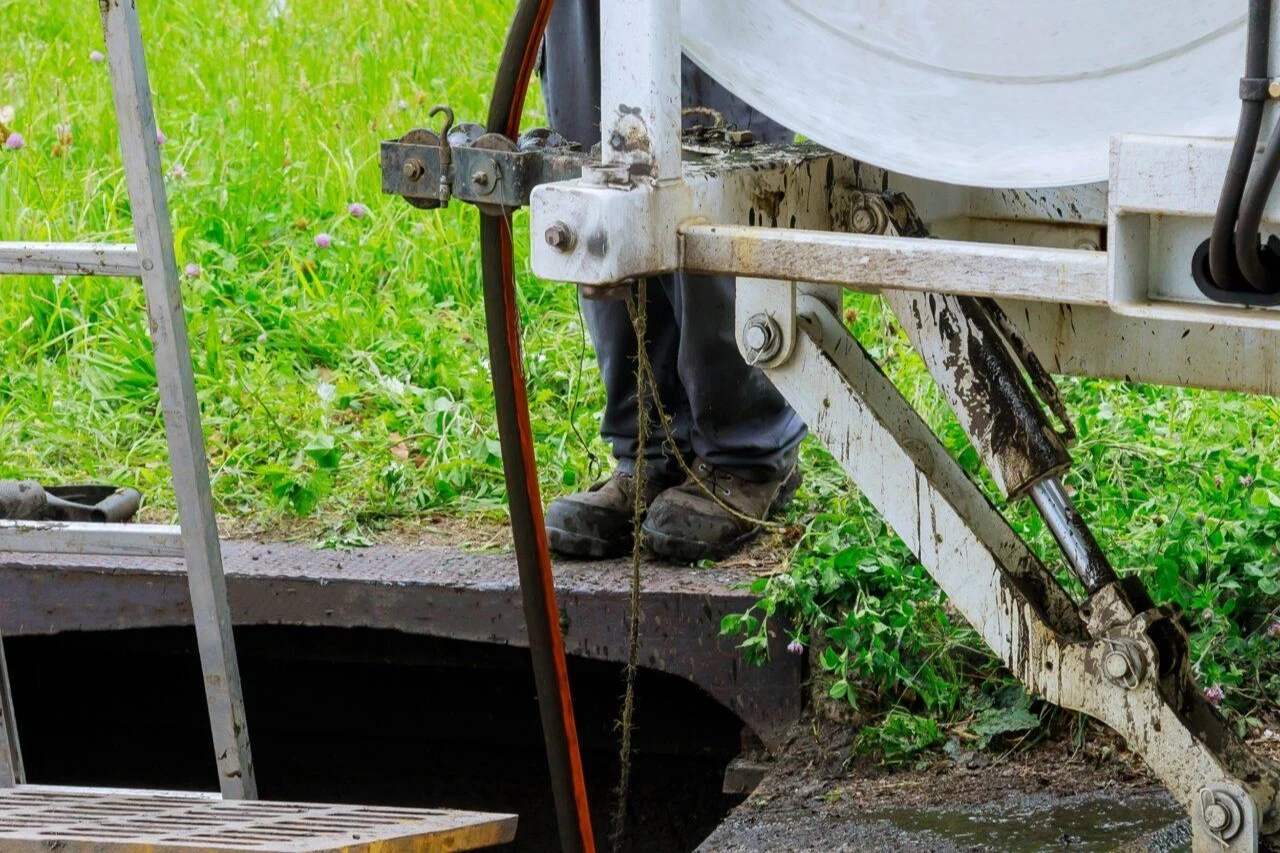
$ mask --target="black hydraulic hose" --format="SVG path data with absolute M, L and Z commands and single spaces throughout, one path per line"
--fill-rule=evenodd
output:
M 509 217 L 482 215 L 480 230 L 483 289 L 494 396 L 516 558 L 562 850 L 566 853 L 594 853 L 595 847 L 570 692 L 564 646 L 544 524 L 522 360 L 518 307 L 515 289 L 511 224 Z M 487 130 L 517 138 L 523 104 L 553 0 L 519 0 L 497 72 Z
M 1235 255 L 1241 274 L 1250 287 L 1261 293 L 1271 293 L 1277 291 L 1277 283 L 1268 280 L 1270 276 L 1262 261 L 1260 238 L 1261 224 L 1265 206 L 1280 173 L 1280 122 L 1279 119 L 1272 132 L 1260 165 L 1250 177 L 1245 192 L 1236 226 L 1235 241 Z
M 1256 99 L 1242 100 L 1238 130 L 1213 225 L 1209 249 L 1209 271 L 1214 284 L 1223 290 L 1236 291 L 1251 286 L 1241 274 L 1237 261 L 1239 240 L 1237 224 L 1261 128 L 1265 101 Z M 1272 0 L 1250 0 L 1246 51 L 1245 78 L 1264 79 L 1268 74 L 1268 62 Z M 1254 229 L 1251 242 L 1255 257 L 1257 233 Z

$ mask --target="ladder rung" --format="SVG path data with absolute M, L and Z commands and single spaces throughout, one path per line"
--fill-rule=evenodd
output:
M 184 557 L 180 527 L 165 525 L 32 521 L 0 520 L 0 552 L 125 556 Z
M 124 277 L 140 277 L 142 269 L 137 246 L 129 244 L 0 242 L 0 275 L 94 275 Z

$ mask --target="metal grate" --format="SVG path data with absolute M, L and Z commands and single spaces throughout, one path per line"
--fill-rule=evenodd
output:
M 226 800 L 212 794 L 21 786 L 0 791 L 0 853 L 56 850 L 60 853 L 160 853 L 165 850 L 187 850 L 270 853 L 360 853 L 376 846 L 378 853 L 433 853 L 437 851 L 466 851 L 509 842 L 515 835 L 516 816 L 441 810 Z

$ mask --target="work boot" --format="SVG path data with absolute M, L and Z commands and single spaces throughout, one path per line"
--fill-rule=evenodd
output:
M 600 558 L 617 557 L 630 552 L 633 544 L 633 522 L 635 477 L 632 473 L 616 470 L 609 478 L 593 485 L 587 490 L 556 499 L 548 508 L 545 521 L 550 548 L 560 555 L 581 558 Z M 669 475 L 656 474 L 650 469 L 646 469 L 645 499 L 647 504 L 678 481 Z
M 794 465 L 780 478 L 761 483 L 749 481 L 699 460 L 692 465 L 693 473 L 701 484 L 691 479 L 662 493 L 652 504 L 642 528 L 646 545 L 656 554 L 676 561 L 689 562 L 726 557 L 756 537 L 762 529 L 759 523 L 782 509 L 790 502 L 803 479 L 798 466 Z

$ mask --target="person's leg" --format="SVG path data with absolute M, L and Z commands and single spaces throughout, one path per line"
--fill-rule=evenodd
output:
M 580 303 L 594 349 L 606 396 L 606 404 L 601 423 L 601 436 L 610 446 L 620 470 L 629 473 L 634 470 L 638 441 L 638 398 L 636 376 L 636 335 L 625 299 L 582 299 Z M 673 434 L 682 453 L 690 453 L 691 420 L 688 401 L 679 375 L 678 360 L 679 327 L 669 296 L 670 285 L 663 286 L 664 277 L 648 282 L 646 350 L 664 410 L 673 420 Z M 645 452 L 647 468 L 652 479 L 670 484 L 682 477 L 677 463 L 668 456 L 664 432 L 651 402 L 649 408 L 649 429 Z
M 547 529 L 551 546 L 562 555 L 602 557 L 622 553 L 631 546 L 637 430 L 636 339 L 626 301 L 582 299 L 581 304 L 607 396 L 600 430 L 618 464 L 612 476 L 588 490 L 554 500 L 547 511 Z M 560 0 L 555 5 L 545 37 L 541 73 L 548 114 L 553 129 L 587 149 L 599 141 L 599 0 Z M 673 417 L 679 444 L 687 450 L 690 419 L 677 368 L 678 327 L 666 290 L 656 281 L 649 285 L 647 351 L 666 411 Z M 681 478 L 677 467 L 664 451 L 660 425 L 655 421 L 645 453 L 647 462 L 646 503 Z
M 747 365 L 737 349 L 735 315 L 735 283 L 732 277 L 679 275 L 669 284 L 669 296 L 680 328 L 677 370 L 689 402 L 692 425 L 689 441 L 697 459 L 692 462 L 699 483 L 691 481 L 663 493 L 652 505 L 644 527 L 650 548 L 665 556 L 688 561 L 724 556 L 755 536 L 760 528 L 749 519 L 763 519 L 790 501 L 801 479 L 796 464 L 798 447 L 807 430 L 803 422 L 759 369 Z M 723 114 L 730 125 L 751 130 L 760 142 L 792 142 L 794 134 L 744 104 L 686 60 L 684 94 L 686 105 L 710 106 Z

